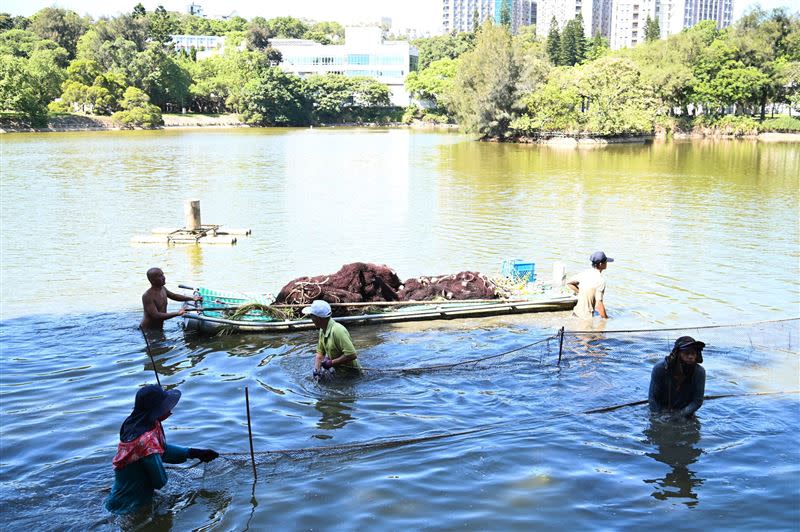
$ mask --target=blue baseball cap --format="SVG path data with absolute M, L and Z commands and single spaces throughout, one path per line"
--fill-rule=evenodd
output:
M 594 264 L 605 262 L 614 262 L 614 259 L 607 257 L 603 251 L 596 251 L 590 256 L 590 261 Z

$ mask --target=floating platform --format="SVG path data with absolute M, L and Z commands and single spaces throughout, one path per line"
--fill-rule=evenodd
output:
M 208 244 L 236 245 L 238 236 L 247 236 L 251 234 L 251 229 L 227 229 L 217 225 L 201 225 L 198 229 L 154 228 L 150 235 L 135 235 L 130 241 L 135 244 L 189 245 Z

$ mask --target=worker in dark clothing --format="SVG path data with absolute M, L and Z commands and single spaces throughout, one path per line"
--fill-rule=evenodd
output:
M 649 389 L 649 406 L 652 413 L 672 413 L 681 417 L 690 417 L 700 408 L 703 402 L 706 375 L 703 367 L 699 365 L 703 362 L 702 351 L 706 344 L 688 336 L 684 336 L 677 339 L 671 352 L 664 360 L 659 362 L 653 367 Z
M 167 481 L 167 474 L 163 463 L 182 463 L 192 457 L 204 462 L 210 462 L 219 456 L 215 450 L 187 448 L 166 443 L 162 422 L 170 416 L 181 395 L 180 391 L 174 389 L 166 391 L 158 385 L 148 385 L 139 389 L 136 395 L 134 410 L 125 420 L 120 429 L 120 440 L 116 455 L 113 460 L 115 479 L 111 493 L 105 501 L 105 506 L 110 512 L 120 515 L 128 514 L 152 501 L 155 490 L 163 487 Z

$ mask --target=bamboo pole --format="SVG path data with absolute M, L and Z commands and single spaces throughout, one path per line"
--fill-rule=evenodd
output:
M 560 365 L 561 360 L 562 356 L 563 348 L 564 333 L 565 329 L 563 325 L 559 332 L 559 350 L 558 365 Z
M 254 455 L 254 451 L 252 435 L 251 420 L 249 401 L 249 391 L 247 386 L 245 386 L 245 390 L 246 406 L 247 414 L 248 430 L 250 451 L 252 467 L 253 469 L 254 481 L 257 481 L 257 473 Z
M 158 385 L 161 386 L 159 377 L 154 359 L 150 348 L 149 341 L 145 332 L 141 327 L 140 330 L 141 331 L 146 343 L 146 349 L 151 361 Z

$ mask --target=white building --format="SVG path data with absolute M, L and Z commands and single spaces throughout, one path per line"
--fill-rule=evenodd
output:
M 271 46 L 281 52 L 282 60 L 279 66 L 284 71 L 294 73 L 301 77 L 317 74 L 339 74 L 347 76 L 363 76 L 375 78 L 390 88 L 392 105 L 405 106 L 409 104 L 410 98 L 404 87 L 405 79 L 409 72 L 416 69 L 418 54 L 417 50 L 406 41 L 384 41 L 381 28 L 375 27 L 345 27 L 345 43 L 341 45 L 323 45 L 314 41 L 302 39 L 271 39 Z
M 612 49 L 634 46 L 644 41 L 645 37 L 644 30 L 647 17 L 659 21 L 660 38 L 675 34 L 704 20 L 714 20 L 719 28 L 729 27 L 732 21 L 733 0 L 614 0 L 610 39 L 610 44 Z
M 520 27 L 531 24 L 531 0 L 442 0 L 442 29 L 444 33 L 461 32 L 472 32 L 476 25 L 475 17 L 477 13 L 477 26 L 490 19 L 496 23 L 500 22 L 504 2 L 508 6 L 511 17 L 511 33 L 516 33 Z
M 224 52 L 225 36 L 201 35 L 171 35 L 172 43 L 176 51 L 180 51 L 184 50 L 188 52 L 193 48 L 198 52 L 220 53 Z
M 546 37 L 549 32 L 552 19 L 555 17 L 559 30 L 563 29 L 569 21 L 576 18 L 579 13 L 582 17 L 585 37 L 590 38 L 597 34 L 608 36 L 611 30 L 612 0 L 538 0 L 536 4 L 537 36 Z

